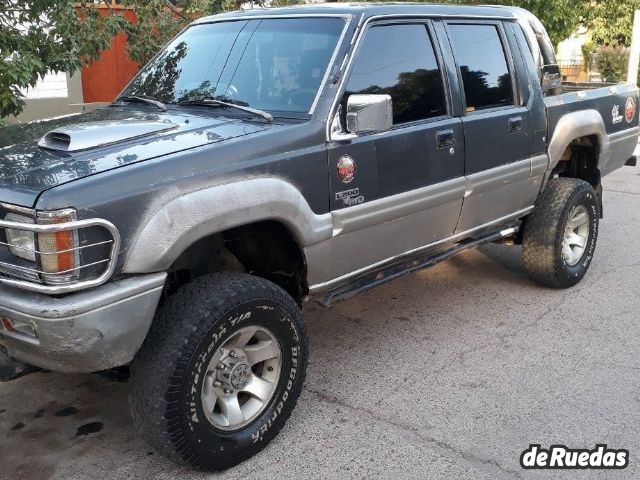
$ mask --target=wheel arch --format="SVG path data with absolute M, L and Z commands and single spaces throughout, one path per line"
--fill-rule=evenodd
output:
M 282 222 L 267 220 L 247 224 L 203 237 L 187 247 L 167 269 L 167 280 L 165 286 L 165 293 L 172 294 L 182 286 L 200 277 L 221 272 L 231 272 L 248 273 L 268 280 L 281 287 L 300 304 L 309 292 L 306 258 L 303 249 L 290 231 Z
M 137 234 L 124 262 L 123 273 L 147 273 L 167 270 L 190 247 L 200 240 L 235 228 L 266 221 L 273 221 L 283 225 L 301 247 L 316 244 L 331 237 L 332 231 L 331 213 L 315 214 L 299 190 L 291 184 L 281 179 L 260 177 L 228 183 L 181 195 L 166 203 L 150 215 Z
M 548 148 L 549 153 L 550 167 L 551 170 L 555 169 L 560 162 L 567 160 L 574 146 L 589 146 L 594 149 L 596 157 L 596 167 L 599 168 L 600 158 L 600 154 L 607 148 L 608 140 L 604 122 L 599 112 L 593 109 L 589 109 L 566 114 L 559 120 L 556 126 Z

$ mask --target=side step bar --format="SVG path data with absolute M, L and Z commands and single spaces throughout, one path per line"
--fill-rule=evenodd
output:
M 317 299 L 318 303 L 326 307 L 330 307 L 336 302 L 348 299 L 358 294 L 403 276 L 435 265 L 465 250 L 479 246 L 483 244 L 498 241 L 514 235 L 520 230 L 520 222 L 499 230 L 459 242 L 447 249 L 434 255 L 425 254 L 402 258 L 397 261 L 364 274 L 328 292 L 324 296 Z

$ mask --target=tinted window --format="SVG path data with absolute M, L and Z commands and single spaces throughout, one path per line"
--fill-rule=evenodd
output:
M 125 95 L 148 95 L 168 103 L 205 98 L 227 99 L 261 109 L 294 112 L 308 112 L 314 100 L 344 25 L 343 20 L 335 18 L 292 18 L 221 22 L 192 26 L 168 45 L 166 49 L 142 70 L 127 89 Z
M 450 36 L 461 73 L 465 92 L 467 111 L 471 111 L 513 104 L 513 92 L 511 80 L 503 47 L 496 26 L 490 25 L 449 25 Z
M 388 94 L 392 97 L 394 124 L 402 123 L 444 115 L 446 111 L 443 83 L 433 48 L 425 25 L 395 25 L 374 27 L 367 32 L 362 47 L 358 53 L 347 85 L 345 99 L 352 93 L 369 94 Z

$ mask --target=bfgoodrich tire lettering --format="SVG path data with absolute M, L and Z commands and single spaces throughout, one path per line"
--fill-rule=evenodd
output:
M 574 285 L 582 279 L 590 266 L 596 247 L 600 215 L 599 204 L 596 193 L 590 184 L 582 180 L 569 178 L 555 178 L 550 180 L 537 202 L 534 210 L 526 220 L 523 238 L 523 261 L 531 277 L 540 284 L 554 288 L 566 288 Z M 567 238 L 571 237 L 572 229 L 571 220 L 581 213 L 585 212 L 588 217 L 587 237 L 579 257 L 567 262 L 567 256 L 563 254 L 563 248 L 567 249 Z
M 303 385 L 307 361 L 308 341 L 300 311 L 293 299 L 277 286 L 265 280 L 245 274 L 221 273 L 200 278 L 187 285 L 170 298 L 160 311 L 142 348 L 132 365 L 131 372 L 130 402 L 135 423 L 150 444 L 162 453 L 183 464 L 213 470 L 228 468 L 250 457 L 262 449 L 280 430 L 292 412 Z M 281 354 L 281 369 L 275 390 L 260 413 L 248 424 L 234 430 L 222 430 L 210 422 L 204 412 L 201 397 L 203 383 L 212 358 L 234 333 L 248 326 L 256 326 L 269 331 L 277 338 Z

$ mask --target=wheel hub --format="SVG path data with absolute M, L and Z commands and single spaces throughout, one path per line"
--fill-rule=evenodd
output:
M 268 404 L 275 391 L 280 375 L 282 354 L 276 336 L 264 327 L 245 327 L 234 333 L 214 354 L 206 371 L 201 393 L 202 406 L 206 417 L 215 427 L 224 430 L 236 430 L 253 421 Z
M 562 257 L 566 264 L 570 266 L 575 266 L 581 259 L 586 249 L 589 236 L 589 215 L 587 210 L 583 205 L 578 205 L 573 208 L 570 214 L 565 230 L 562 246 Z
M 244 388 L 249 381 L 252 374 L 251 369 L 247 363 L 243 362 L 239 362 L 232 366 L 225 368 L 225 370 L 220 371 L 219 378 L 221 378 L 221 382 L 230 388 L 238 390 Z M 223 372 L 228 371 L 228 374 Z

